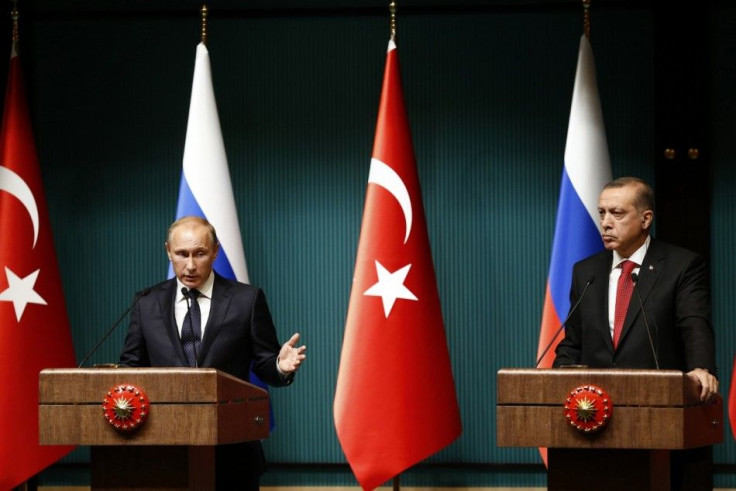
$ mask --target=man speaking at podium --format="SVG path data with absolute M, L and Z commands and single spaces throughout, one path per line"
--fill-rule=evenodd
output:
M 682 371 L 699 383 L 701 400 L 706 401 L 719 391 L 716 376 L 714 337 L 710 316 L 710 302 L 705 262 L 702 256 L 690 251 L 652 238 L 649 232 L 654 216 L 654 194 L 650 186 L 639 178 L 625 177 L 609 182 L 599 195 L 598 211 L 605 250 L 574 264 L 570 297 L 572 306 L 578 303 L 565 327 L 565 336 L 556 349 L 556 356 L 553 366 L 582 365 L 593 368 L 673 369 Z M 681 480 L 673 475 L 673 484 Z
M 213 264 L 219 250 L 216 232 L 210 223 L 200 217 L 183 217 L 169 227 L 165 248 L 176 277 L 144 290 L 131 313 L 131 319 L 120 361 L 121 365 L 132 367 L 190 367 L 215 368 L 247 381 L 251 366 L 260 379 L 272 386 L 289 386 L 305 357 L 306 346 L 296 347 L 300 334 L 294 334 L 282 347 L 279 343 L 264 294 L 256 287 L 223 278 L 213 271 Z M 265 462 L 261 443 L 257 441 L 216 446 L 216 484 L 218 489 L 257 490 Z

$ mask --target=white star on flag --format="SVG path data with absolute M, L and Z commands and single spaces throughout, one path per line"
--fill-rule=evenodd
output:
M 34 304 L 47 305 L 47 302 L 33 289 L 41 269 L 39 269 L 22 279 L 14 273 L 7 267 L 5 267 L 6 276 L 8 281 L 8 288 L 0 293 L 0 301 L 9 301 L 13 303 L 17 320 L 19 322 L 28 303 Z
M 378 278 L 378 282 L 365 291 L 363 295 L 370 296 L 378 296 L 382 298 L 385 315 L 387 319 L 397 298 L 418 301 L 417 297 L 403 284 L 412 265 L 410 264 L 392 273 L 390 272 L 376 260 L 375 262 Z

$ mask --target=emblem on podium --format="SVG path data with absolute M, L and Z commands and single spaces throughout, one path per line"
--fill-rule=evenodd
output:
M 147 396 L 143 390 L 136 386 L 128 384 L 121 384 L 110 388 L 105 397 L 102 406 L 105 419 L 116 429 L 122 431 L 132 431 L 140 427 L 147 419 L 150 407 L 149 401 Z
M 574 388 L 569 394 L 564 405 L 564 413 L 570 425 L 574 427 L 579 431 L 583 433 L 594 433 L 599 431 L 605 427 L 612 417 L 613 409 L 613 405 L 607 393 L 602 389 L 594 385 L 584 385 Z

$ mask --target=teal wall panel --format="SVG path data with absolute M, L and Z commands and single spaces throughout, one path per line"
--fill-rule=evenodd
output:
M 734 23 L 736 7 L 730 6 L 714 11 L 711 40 L 714 50 L 711 76 L 713 83 L 711 88 L 713 120 L 712 146 L 713 150 L 712 189 L 712 214 L 710 218 L 712 239 L 711 251 L 712 263 L 711 268 L 713 319 L 717 337 L 717 361 L 720 373 L 721 392 L 727 395 L 729 388 L 734 382 L 733 364 L 736 356 L 736 331 L 734 324 L 736 317 L 736 289 L 733 272 L 736 267 L 734 252 L 736 213 L 736 150 L 733 145 L 733 137 L 736 132 L 736 73 L 733 69 L 733 61 L 736 57 L 736 31 Z M 736 446 L 734 440 L 736 432 L 731 424 L 727 424 L 724 438 L 725 444 L 716 447 L 716 462 L 736 463 Z M 733 476 L 729 476 L 728 484 L 733 487 L 736 481 Z
M 495 445 L 495 374 L 500 367 L 533 366 L 555 218 L 582 17 L 579 6 L 553 8 L 535 6 L 424 11 L 399 16 L 398 43 L 405 93 L 464 429 L 461 438 L 428 461 L 435 464 L 538 464 L 537 450 L 500 448 Z M 308 347 L 309 358 L 293 387 L 272 390 L 277 428 L 265 446 L 269 461 L 277 463 L 344 464 L 332 421 L 332 403 L 363 206 L 388 38 L 388 16 L 362 11 L 268 14 L 228 12 L 225 17 L 211 4 L 209 48 L 216 94 L 251 281 L 265 290 L 281 341 L 297 330 Z M 175 13 L 38 15 L 32 22 L 22 49 L 37 139 L 76 349 L 79 359 L 131 302 L 134 292 L 165 278 L 167 266 L 163 243 L 177 197 L 199 21 L 195 5 L 191 16 Z M 593 8 L 593 46 L 614 174 L 653 178 L 653 130 L 652 9 L 627 2 L 625 7 Z M 722 381 L 729 381 L 735 342 L 728 328 L 733 316 L 730 253 L 733 217 L 733 151 L 723 143 L 714 154 L 713 240 L 714 303 Z M 733 131 L 733 70 L 727 67 L 734 53 L 733 9 L 724 7 L 713 14 L 717 102 L 726 101 L 715 114 L 721 143 L 728 142 Z M 450 471 L 452 485 L 540 485 L 538 474 Z M 92 358 L 91 363 L 116 361 L 126 332 L 123 324 Z M 282 476 L 286 484 L 345 483 L 345 478 L 329 478 L 306 471 Z M 735 463 L 736 446 L 730 439 L 716 449 L 716 462 Z M 430 471 L 418 472 L 415 482 L 437 482 Z M 64 461 L 86 462 L 86 448 Z

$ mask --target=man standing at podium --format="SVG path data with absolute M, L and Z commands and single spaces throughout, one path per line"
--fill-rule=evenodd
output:
M 704 257 L 693 252 L 652 238 L 649 232 L 654 216 L 654 194 L 650 186 L 639 178 L 625 177 L 609 182 L 599 195 L 598 211 L 605 250 L 574 264 L 570 296 L 571 304 L 570 318 L 565 327 L 565 337 L 558 345 L 553 366 L 584 365 L 593 368 L 673 369 L 682 371 L 699 384 L 701 401 L 708 400 L 719 391 L 716 375 L 714 337 L 710 315 L 710 301 Z M 673 484 L 680 481 L 680 476 L 673 476 Z
M 169 227 L 165 248 L 176 276 L 143 291 L 131 314 L 131 321 L 120 360 L 121 365 L 133 367 L 190 367 L 215 368 L 247 381 L 250 368 L 266 383 L 273 386 L 290 385 L 305 356 L 306 346 L 296 347 L 300 334 L 294 334 L 283 346 L 279 344 L 264 293 L 256 287 L 223 278 L 213 271 L 213 263 L 219 251 L 219 245 L 214 227 L 204 219 L 197 217 L 183 217 Z M 216 447 L 216 483 L 218 489 L 257 490 L 265 462 L 261 443 L 257 441 Z

